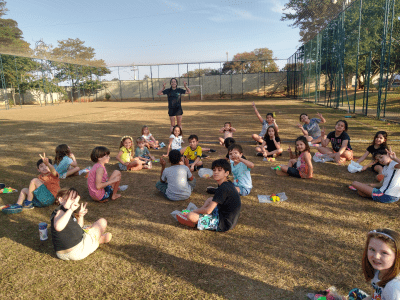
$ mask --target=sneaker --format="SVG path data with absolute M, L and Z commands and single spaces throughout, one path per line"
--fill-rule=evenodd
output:
M 2 212 L 5 214 L 14 214 L 22 212 L 22 206 L 17 204 L 13 204 L 15 205 L 10 205 L 9 207 L 2 209 Z
M 212 153 L 217 151 L 213 149 L 210 149 L 209 152 Z
M 32 201 L 25 200 L 23 203 L 23 209 L 33 209 L 34 207 Z
M 210 194 L 215 194 L 217 189 L 217 188 L 209 186 L 208 188 L 207 186 L 206 192 Z
M 358 190 L 353 186 L 351 185 L 350 184 L 349 189 L 350 189 L 354 191 Z
M 256 154 L 256 156 L 261 157 L 263 156 L 263 153 L 260 153 L 260 152 Z
M 202 154 L 201 158 L 207 159 L 208 157 L 209 159 L 209 156 L 205 154 Z

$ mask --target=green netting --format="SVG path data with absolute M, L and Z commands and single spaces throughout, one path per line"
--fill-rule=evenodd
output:
M 395 4 L 395 0 L 359 0 L 353 2 L 348 8 L 344 10 L 310 41 L 302 46 L 289 58 L 287 63 L 288 93 L 291 97 L 295 97 L 332 107 L 345 109 L 351 113 L 358 113 L 374 116 L 378 118 L 395 119 L 400 120 L 400 90 L 396 84 L 398 74 L 400 73 L 400 6 Z

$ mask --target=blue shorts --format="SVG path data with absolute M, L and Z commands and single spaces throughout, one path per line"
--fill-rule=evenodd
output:
M 399 199 L 399 197 L 392 196 L 382 193 L 379 189 L 373 188 L 372 194 L 372 198 L 374 202 L 375 201 L 383 203 L 388 203 L 397 202 Z
M 251 190 L 251 188 L 247 188 L 234 184 L 236 188 L 237 186 L 240 190 L 239 194 L 242 196 L 246 196 L 250 194 Z
M 33 197 L 32 202 L 33 206 L 38 207 L 45 207 L 51 205 L 55 202 L 55 198 L 53 195 L 47 188 L 44 184 L 43 184 L 33 191 Z
M 127 171 L 127 166 L 123 164 L 119 163 L 119 169 L 122 171 Z
M 197 227 L 198 230 L 209 230 L 218 231 L 219 221 L 219 217 L 218 208 L 216 207 L 212 212 L 211 214 L 201 214 L 200 213 L 198 222 Z
M 100 201 L 104 200 L 111 197 L 113 193 L 113 189 L 112 189 L 111 185 L 109 185 L 104 188 L 105 192 L 104 196 L 103 197 Z

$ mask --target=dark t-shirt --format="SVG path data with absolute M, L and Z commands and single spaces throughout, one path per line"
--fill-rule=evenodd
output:
M 217 205 L 220 219 L 219 224 L 218 231 L 227 231 L 233 228 L 237 223 L 240 213 L 241 207 L 241 203 L 240 196 L 232 182 L 226 181 L 219 186 L 212 200 L 219 204 Z
M 384 150 L 388 148 L 382 145 L 379 145 L 381 146 L 377 149 L 373 146 L 375 145 L 371 145 L 365 150 L 367 151 L 373 156 L 375 156 L 373 155 L 379 151 L 379 150 L 383 149 Z
M 336 137 L 335 135 L 335 131 L 331 131 L 327 136 L 327 138 L 331 141 L 332 149 L 336 152 L 338 152 L 342 146 L 342 142 L 345 140 L 348 140 L 348 142 L 346 150 L 352 150 L 350 143 L 350 138 L 348 134 L 344 131 L 343 131 L 339 137 Z
M 56 208 L 53 212 L 51 216 L 51 225 L 52 229 L 51 232 L 52 236 L 52 240 L 55 251 L 67 250 L 75 246 L 81 242 L 83 238 L 83 234 L 84 232 L 81 226 L 77 222 L 76 218 L 72 214 L 65 228 L 61 231 L 56 231 L 54 227 L 54 218 L 59 210 L 63 210 L 61 205 Z
M 273 140 L 269 139 L 269 137 L 264 137 L 265 143 L 266 141 L 267 151 L 269 152 L 277 150 L 277 149 Z M 276 142 L 280 142 L 280 138 L 279 137 L 275 137 Z
M 170 88 L 162 91 L 163 94 L 168 96 L 168 108 L 171 109 L 176 109 L 181 107 L 181 94 L 185 94 L 186 92 L 186 90 L 180 88 L 176 88 L 174 91 L 172 88 Z

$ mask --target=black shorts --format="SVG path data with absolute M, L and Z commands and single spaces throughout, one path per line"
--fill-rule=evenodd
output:
M 301 178 L 300 174 L 297 168 L 291 167 L 289 167 L 287 171 L 288 175 L 293 177 L 300 178 Z
M 183 114 L 183 111 L 181 106 L 173 108 L 169 108 L 168 110 L 168 113 L 170 117 L 173 116 L 179 116 Z

